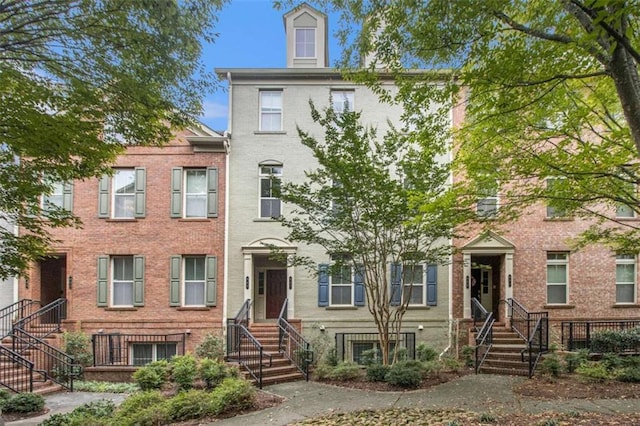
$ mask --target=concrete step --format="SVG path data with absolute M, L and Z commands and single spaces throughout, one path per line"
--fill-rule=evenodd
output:
M 501 375 L 522 376 L 528 376 L 528 370 L 512 368 L 495 367 L 483 366 L 479 369 L 481 374 L 494 374 Z

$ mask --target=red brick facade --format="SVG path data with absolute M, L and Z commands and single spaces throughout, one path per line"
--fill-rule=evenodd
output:
M 62 295 L 69 299 L 65 327 L 93 334 L 102 329 L 105 333 L 116 332 L 138 334 L 182 333 L 190 330 L 186 345 L 188 350 L 192 350 L 202 337 L 209 332 L 221 334 L 224 296 L 223 287 L 226 153 L 197 150 L 186 138 L 196 135 L 186 131 L 180 134 L 170 143 L 162 147 L 131 147 L 115 161 L 114 167 L 145 168 L 145 214 L 143 218 L 123 219 L 98 218 L 99 179 L 73 182 L 73 212 L 83 221 L 82 229 L 57 229 L 52 233 L 57 242 L 51 253 L 62 259 L 52 275 L 50 270 L 41 272 L 42 261 L 33 267 L 27 279 L 22 279 L 20 285 L 20 298 L 32 298 L 46 303 Z M 215 306 L 190 307 L 170 306 L 170 258 L 177 255 L 217 256 L 217 272 L 215 276 Z M 194 168 L 217 167 L 217 217 L 190 219 L 171 217 L 172 169 L 177 167 Z M 127 307 L 112 307 L 111 300 L 106 307 L 98 307 L 98 258 L 120 255 L 144 257 L 143 306 Z M 108 284 L 109 296 L 112 289 Z

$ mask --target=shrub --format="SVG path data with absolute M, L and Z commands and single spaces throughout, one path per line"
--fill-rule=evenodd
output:
M 591 352 L 602 353 L 619 353 L 628 350 L 640 347 L 640 327 L 632 329 L 615 331 L 610 330 L 594 333 L 591 337 Z
M 334 367 L 338 365 L 339 361 L 337 354 L 337 349 L 333 346 L 328 352 L 325 358 L 326 364 L 330 366 Z
M 362 372 L 358 364 L 352 362 L 346 361 L 348 362 L 340 362 L 337 366 L 333 368 L 328 378 L 335 380 L 342 381 L 353 380 L 362 376 Z
M 93 356 L 91 348 L 91 339 L 87 334 L 80 332 L 64 332 L 63 337 L 63 351 L 74 358 L 74 362 L 83 366 L 89 366 L 93 364 Z
M 451 356 L 443 356 L 441 361 L 445 368 L 450 371 L 454 372 L 458 372 L 463 366 L 462 362 L 455 358 Z
M 309 343 L 311 348 L 313 348 L 313 361 L 311 365 L 315 367 L 322 363 L 326 363 L 331 350 L 334 348 L 335 342 L 326 331 L 322 328 L 320 324 L 315 323 L 308 329 L 306 329 L 305 338 Z
M 165 381 L 164 379 L 158 371 L 152 367 L 148 366 L 140 368 L 133 373 L 132 377 L 135 383 L 139 386 L 141 390 L 145 391 L 157 389 L 161 388 Z
M 624 382 L 636 383 L 640 383 L 640 367 L 637 366 L 633 367 L 628 367 L 623 369 L 619 372 L 617 376 L 617 380 Z
M 577 352 L 568 353 L 565 357 L 566 369 L 568 373 L 574 373 L 576 369 L 580 366 L 584 364 L 588 361 L 588 356 L 589 352 L 585 349 L 581 349 Z
M 406 348 L 402 347 L 399 347 L 395 349 L 395 354 L 396 362 L 399 361 L 403 361 L 408 360 L 408 352 Z
M 601 362 L 606 369 L 610 372 L 623 367 L 623 358 L 618 355 L 614 353 L 604 353 Z
M 211 389 L 221 383 L 223 379 L 231 376 L 230 368 L 223 362 L 209 358 L 205 358 L 200 361 L 199 372 L 200 377 L 205 383 L 207 389 Z
M 424 371 L 424 369 L 417 366 L 418 361 L 400 361 L 391 366 L 385 378 L 385 381 L 390 384 L 400 386 L 404 388 L 412 388 L 416 387 L 421 383 Z
M 256 391 L 254 386 L 249 382 L 243 379 L 233 378 L 225 378 L 222 383 L 211 392 L 211 402 L 213 409 L 213 414 L 219 414 L 228 411 L 238 411 L 252 406 L 256 400 Z
M 74 381 L 74 391 L 97 392 L 120 393 L 133 393 L 141 390 L 139 386 L 135 383 L 115 382 L 91 381 Z
M 590 381 L 602 382 L 612 378 L 611 374 L 602 363 L 596 362 L 589 362 L 591 363 L 586 363 L 576 369 L 576 373 L 582 377 Z
M 424 362 L 428 362 L 437 359 L 438 353 L 434 348 L 430 347 L 423 342 L 416 347 L 416 358 L 420 361 Z
M 167 411 L 163 404 L 165 399 L 159 390 L 152 390 L 150 391 L 145 391 L 133 394 L 122 403 L 116 412 L 114 424 L 132 424 L 143 426 L 169 423 L 169 418 L 165 411 Z
M 553 352 L 544 357 L 544 358 L 540 364 L 541 370 L 544 374 L 552 375 L 550 376 L 554 377 L 559 377 L 563 370 L 563 367 L 560 358 L 558 354 Z
M 368 381 L 375 382 L 381 382 L 385 381 L 386 374 L 389 372 L 390 367 L 387 365 L 375 364 L 371 364 L 366 369 L 366 377 Z
M 224 357 L 223 343 L 220 337 L 209 332 L 203 339 L 195 348 L 195 353 L 196 357 L 201 358 L 208 358 L 214 360 L 222 361 Z
M 191 355 L 183 355 L 181 356 L 174 356 L 171 361 L 172 369 L 172 379 L 178 386 L 182 390 L 187 390 L 192 388 L 195 379 L 197 375 L 197 360 Z
M 2 410 L 8 413 L 29 413 L 41 411 L 44 407 L 45 403 L 44 399 L 41 395 L 32 393 L 20 393 L 14 395 L 8 399 L 5 400 L 2 406 Z
M 324 363 L 319 365 L 313 369 L 313 373 L 314 377 L 318 380 L 325 380 L 329 379 L 335 367 Z
M 495 416 L 491 414 L 487 413 L 481 413 L 481 416 L 480 414 L 479 418 L 480 423 L 491 423 L 495 422 Z
M 169 418 L 173 421 L 181 421 L 203 417 L 208 415 L 215 414 L 209 397 L 209 393 L 203 390 L 192 390 L 183 391 L 166 401 L 165 404 Z
M 0 402 L 5 400 L 9 399 L 12 395 L 8 390 L 4 389 L 0 389 Z
M 380 351 L 377 347 L 372 349 L 366 350 L 361 353 L 360 360 L 361 364 L 368 366 L 375 364 L 381 364 L 381 356 Z
M 464 361 L 465 366 L 469 367 L 473 367 L 475 363 L 475 348 L 471 346 L 467 345 L 463 347 L 461 351 L 462 357 Z

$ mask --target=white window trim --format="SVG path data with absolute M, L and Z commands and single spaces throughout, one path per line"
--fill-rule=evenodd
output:
M 550 251 L 546 253 L 547 257 L 545 266 L 546 286 L 545 288 L 546 292 L 545 299 L 547 305 L 565 305 L 569 303 L 569 276 L 570 272 L 569 267 L 569 253 L 561 251 Z M 548 283 L 548 265 L 566 265 L 565 272 L 565 284 L 552 283 Z M 564 285 L 565 289 L 565 302 L 563 303 L 549 302 L 549 297 L 548 288 L 551 286 L 558 287 Z M 548 256 L 550 254 L 563 254 L 567 257 L 563 260 L 555 259 L 549 259 Z
M 139 345 L 151 345 L 152 349 L 152 362 L 159 360 L 157 356 L 157 351 L 158 345 L 171 345 L 175 346 L 175 353 L 178 354 L 178 343 L 176 342 L 131 342 L 129 346 L 129 359 L 132 365 L 147 365 L 145 364 L 135 364 L 134 359 L 135 361 L 134 354 L 134 346 Z M 162 358 L 168 360 L 171 358 Z
M 355 306 L 355 281 L 354 270 L 351 265 L 343 265 L 343 267 L 350 267 L 350 282 L 348 283 L 333 284 L 333 276 L 332 271 L 329 271 L 329 307 L 351 307 Z M 351 304 L 332 304 L 332 290 L 334 286 L 337 287 L 345 287 L 349 286 L 351 291 L 350 292 L 350 296 Z
M 561 214 L 559 214 L 549 215 L 549 209 L 552 208 L 556 211 L 556 208 L 550 206 L 548 200 L 545 204 L 545 217 L 548 219 L 566 219 L 570 216 L 568 216 L 566 211 Z M 550 181 L 555 181 L 563 179 L 566 177 L 562 177 L 550 176 L 546 178 L 545 177 L 545 182 L 546 188 L 548 188 Z
M 294 57 L 296 59 L 316 59 L 318 55 L 317 34 L 317 28 L 313 27 L 296 27 L 294 33 L 294 47 L 293 45 Z M 310 56 L 298 56 L 298 30 L 303 30 L 307 31 L 310 30 L 313 32 L 312 37 L 312 43 L 314 51 L 314 55 Z
M 55 208 L 64 208 L 64 189 L 65 183 L 60 181 L 55 181 L 50 183 L 53 188 L 53 192 L 48 195 L 44 195 L 44 193 L 41 197 L 41 206 L 42 210 L 47 211 L 49 210 L 51 206 Z M 58 196 L 60 200 L 60 204 L 49 202 L 47 201 L 52 197 Z
M 282 184 L 283 173 L 284 175 L 284 169 L 282 164 L 270 163 L 263 163 L 258 165 L 258 169 L 259 173 L 258 178 L 258 210 L 257 217 L 261 219 L 267 220 L 271 220 L 274 218 L 270 217 L 262 216 L 262 200 L 279 200 L 280 204 L 280 211 L 282 215 L 282 200 L 276 197 L 262 197 L 262 179 L 270 179 L 276 176 Z M 262 173 L 262 167 L 279 167 L 281 170 L 279 175 L 272 174 L 266 174 Z
M 633 258 L 629 258 L 621 259 L 616 256 L 616 260 L 615 264 L 616 266 L 616 278 L 615 282 L 616 286 L 616 290 L 615 305 L 632 305 L 636 303 L 637 299 L 637 256 L 634 255 Z M 634 267 L 634 278 L 633 282 L 619 283 L 617 280 L 617 269 L 618 265 L 627 265 L 631 263 Z M 632 301 L 628 302 L 619 302 L 617 299 L 617 291 L 618 285 L 623 285 L 627 286 L 632 285 L 633 287 L 633 294 Z
M 633 209 L 631 209 L 631 214 L 630 216 L 620 215 L 619 213 L 619 209 L 622 207 L 629 207 L 626 205 L 617 205 L 616 207 L 616 211 L 615 215 L 616 219 L 634 219 L 638 217 L 636 211 Z
M 259 123 L 258 128 L 260 132 L 283 132 L 283 89 L 260 89 L 259 92 Z M 280 109 L 279 113 L 275 112 L 271 112 L 265 113 L 263 110 L 263 95 L 268 93 L 278 93 L 280 96 Z M 280 121 L 278 129 L 264 129 L 263 124 L 263 114 L 267 114 L 272 115 L 279 114 L 280 118 L 279 122 Z
M 343 114 L 344 110 L 339 111 L 335 109 L 335 94 L 347 94 L 347 102 L 349 103 L 348 107 L 348 111 L 351 112 L 355 111 L 355 89 L 346 89 L 332 88 L 330 90 L 331 102 L 331 106 L 337 114 Z
M 183 188 L 184 188 L 182 201 L 183 205 L 182 209 L 183 213 L 182 215 L 184 219 L 198 219 L 202 218 L 205 219 L 208 217 L 207 212 L 208 197 L 207 184 L 208 176 L 206 168 L 184 168 L 183 171 Z M 204 171 L 205 179 L 205 188 L 203 193 L 188 193 L 188 182 L 187 177 L 188 173 L 193 171 Z M 189 216 L 187 210 L 187 201 L 188 195 L 198 195 L 196 194 L 204 195 L 205 199 L 205 203 L 204 214 L 201 216 Z
M 111 218 L 116 219 L 135 219 L 135 196 L 136 198 L 135 190 L 136 168 L 118 168 L 114 170 L 114 174 L 111 180 L 110 196 L 111 212 Z M 116 197 L 118 196 L 116 193 L 116 180 L 115 175 L 121 171 L 128 171 L 132 173 L 134 178 L 133 183 L 133 193 L 126 193 L 126 197 L 127 196 L 133 197 L 134 209 L 133 215 L 129 216 L 115 216 L 116 208 Z
M 113 307 L 121 308 L 122 307 L 133 307 L 134 277 L 134 273 L 133 269 L 135 265 L 134 266 L 134 261 L 133 256 L 127 255 L 117 255 L 113 256 L 110 256 L 110 269 L 109 273 L 110 281 L 111 305 Z M 131 271 L 132 275 L 130 281 L 118 280 L 115 279 L 115 262 L 116 258 L 123 258 L 127 257 L 131 258 Z M 117 305 L 115 302 L 115 285 L 116 281 L 120 283 L 125 283 L 130 282 L 131 288 L 131 293 L 132 297 L 130 303 L 131 304 L 123 304 Z
M 206 266 L 207 268 L 206 255 L 182 255 L 181 282 L 181 298 L 183 307 L 206 307 L 206 299 L 207 283 L 206 279 L 207 275 Z M 187 282 L 186 277 L 186 258 L 202 258 L 204 262 L 203 268 L 204 274 L 202 281 L 204 290 L 202 304 L 186 304 L 186 286 Z M 189 280 L 189 282 L 198 282 L 201 280 Z
M 402 264 L 402 274 L 403 272 L 402 281 L 403 288 L 402 291 L 402 297 L 405 298 L 405 290 L 408 291 L 411 283 L 407 283 L 405 279 L 404 272 L 406 267 L 413 267 L 422 266 L 422 282 L 418 285 L 422 287 L 422 301 L 418 303 L 409 303 L 408 306 L 426 306 L 426 282 L 427 264 L 423 263 L 417 263 L 415 264 Z M 412 289 L 416 287 L 416 283 L 413 283 Z

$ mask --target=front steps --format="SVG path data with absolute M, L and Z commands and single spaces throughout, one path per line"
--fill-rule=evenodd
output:
M 487 374 L 514 375 L 519 376 L 528 376 L 529 372 L 528 358 L 525 353 L 525 361 L 522 360 L 522 351 L 526 349 L 526 345 L 521 337 L 509 328 L 501 324 L 498 324 L 493 326 L 493 344 L 478 373 Z
M 278 345 L 279 333 L 277 324 L 269 323 L 255 323 L 250 325 L 249 330 L 263 347 L 263 355 L 262 384 L 263 386 L 280 383 L 303 380 L 304 376 L 278 349 Z M 249 380 L 255 381 L 251 375 L 244 368 L 240 367 L 242 374 Z M 259 363 L 259 359 L 250 360 L 250 366 L 257 370 Z M 271 356 L 271 365 L 267 366 L 269 363 L 268 357 Z

